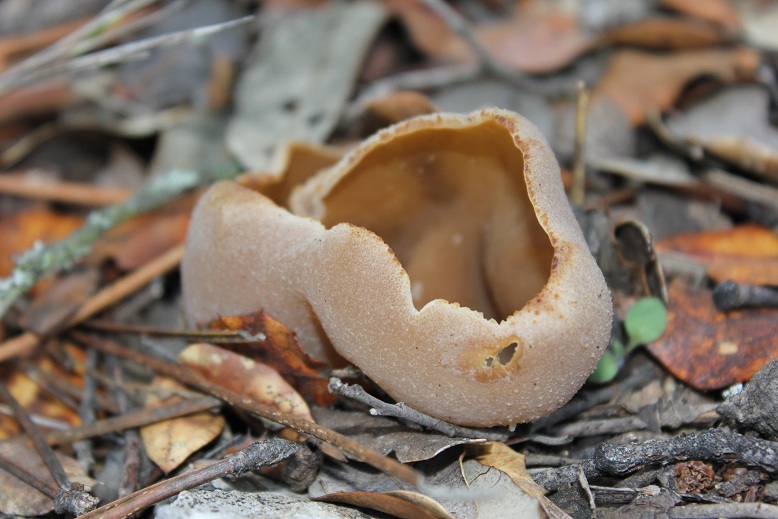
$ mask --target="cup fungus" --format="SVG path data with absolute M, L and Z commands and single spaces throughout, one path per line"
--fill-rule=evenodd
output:
M 215 317 L 265 310 L 295 331 L 307 353 L 336 365 L 353 362 L 395 399 L 443 420 L 471 426 L 511 425 L 536 420 L 559 408 L 577 391 L 595 367 L 609 339 L 613 306 L 603 276 L 587 247 L 564 193 L 557 162 L 544 138 L 534 126 L 516 113 L 493 109 L 467 115 L 435 114 L 404 121 L 371 137 L 331 167 L 312 176 L 286 200 L 276 200 L 231 181 L 217 184 L 204 195 L 193 214 L 181 273 L 188 319 L 202 323 Z

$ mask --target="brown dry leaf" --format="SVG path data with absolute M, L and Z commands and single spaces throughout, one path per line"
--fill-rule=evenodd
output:
M 524 455 L 515 451 L 506 444 L 499 442 L 492 442 L 488 445 L 480 448 L 482 452 L 474 459 L 483 465 L 494 468 L 506 474 L 516 486 L 529 496 L 538 501 L 546 514 L 550 518 L 570 518 L 567 514 L 551 501 L 545 497 L 545 489 L 536 483 L 526 471 L 525 459 Z
M 54 503 L 52 499 L 3 470 L 0 470 L 0 513 L 15 516 L 41 516 L 54 510 Z M 0 456 L 9 461 L 23 468 L 56 489 L 56 483 L 34 448 L 24 439 L 19 438 L 0 443 Z M 59 460 L 71 481 L 81 483 L 89 490 L 96 482 L 87 476 L 79 464 L 75 459 L 60 454 L 56 454 Z
M 262 341 L 226 346 L 231 350 L 256 360 L 276 371 L 308 401 L 316 405 L 327 406 L 335 402 L 335 397 L 328 391 L 328 365 L 304 353 L 295 333 L 263 311 L 257 313 L 241 316 L 223 317 L 209 323 L 207 327 L 213 330 L 245 331 L 252 336 L 262 332 L 268 339 Z
M 574 59 L 591 48 L 596 42 L 596 38 L 582 32 L 576 19 L 564 13 L 558 12 L 544 12 L 540 14 L 532 13 L 528 16 L 514 16 L 511 21 L 476 28 L 474 32 L 476 36 L 496 60 L 520 70 L 532 73 L 550 73 L 567 65 Z
M 111 257 L 123 271 L 131 271 L 184 241 L 189 221 L 190 213 L 196 201 L 196 196 L 189 196 L 167 205 L 162 209 L 141 215 L 113 228 L 97 241 L 90 257 L 90 262 L 99 262 Z
M 48 243 L 65 237 L 83 224 L 83 217 L 73 215 L 58 213 L 42 207 L 34 209 L 14 214 L 0 220 L 0 277 L 6 277 L 12 272 L 14 264 L 12 259 L 13 255 L 22 253 L 38 241 Z
M 99 269 L 93 267 L 69 273 L 63 277 L 56 279 L 42 287 L 35 295 L 30 306 L 20 319 L 20 323 L 25 330 L 31 331 L 40 336 L 44 336 L 67 321 L 98 288 L 100 277 Z
M 316 499 L 325 502 L 346 504 L 370 509 L 385 513 L 403 519 L 455 519 L 438 503 L 433 499 L 415 492 L 403 491 L 392 491 L 384 493 L 356 491 L 329 494 Z
M 142 427 L 140 433 L 147 453 L 150 459 L 156 463 L 166 475 L 178 467 L 190 456 L 219 436 L 225 425 L 224 417 L 220 414 L 204 411 L 190 415 L 163 421 Z M 190 391 L 174 380 L 163 377 L 156 377 L 152 383 L 155 392 L 150 392 L 146 400 L 146 408 L 152 408 L 179 402 L 183 400 L 177 393 Z
M 367 106 L 367 110 L 373 115 L 382 119 L 390 124 L 397 122 L 419 115 L 427 114 L 436 112 L 438 109 L 429 97 L 419 92 L 413 91 L 398 91 L 370 101 Z
M 666 7 L 685 14 L 720 24 L 725 26 L 736 27 L 740 27 L 740 16 L 738 11 L 729 0 L 707 0 L 703 1 L 695 0 L 662 0 L 662 4 Z
M 708 231 L 690 235 L 678 235 L 660 240 L 655 246 L 659 252 L 678 254 L 706 266 L 708 275 L 717 282 L 728 280 L 738 283 L 760 285 L 778 285 L 778 235 L 767 229 L 753 224 L 748 224 L 725 230 Z
M 739 382 L 746 382 L 762 367 L 778 355 L 778 344 L 775 340 L 775 325 L 778 320 L 778 309 L 754 309 L 733 311 L 726 313 L 720 312 L 715 308 L 710 290 L 702 288 L 693 288 L 682 281 L 676 280 L 669 286 L 668 329 L 661 338 L 646 347 L 674 376 L 695 388 L 702 390 L 712 390 L 724 388 Z
M 746 170 L 754 172 L 764 176 L 774 182 L 778 182 L 778 153 L 772 148 L 750 137 L 719 137 L 703 143 L 705 150 L 716 157 L 736 165 Z
M 544 73 L 556 70 L 568 64 L 576 57 L 590 48 L 596 42 L 595 38 L 582 32 L 576 19 L 566 13 L 530 6 L 529 10 L 519 10 L 508 20 L 474 28 L 473 34 L 491 53 L 494 58 L 505 64 L 527 72 Z M 449 29 L 437 14 L 430 11 L 423 3 L 412 0 L 389 0 L 386 5 L 400 19 L 417 48 L 432 58 L 456 62 L 473 62 L 476 58 L 472 50 L 464 40 Z
M 729 42 L 733 38 L 730 34 L 720 27 L 690 19 L 662 17 L 643 19 L 634 23 L 611 28 L 602 35 L 602 42 L 611 44 L 628 45 L 659 49 L 689 49 L 713 46 Z
M 266 405 L 272 406 L 282 411 L 314 421 L 308 406 L 301 396 L 270 366 L 255 361 L 245 356 L 205 343 L 191 344 L 177 356 L 179 363 L 197 372 L 208 380 Z
M 743 47 L 734 50 L 720 49 L 677 52 L 670 55 L 661 55 L 631 50 L 621 50 L 615 54 L 600 83 L 593 93 L 593 103 L 603 98 L 608 98 L 619 106 L 634 125 L 643 124 L 647 113 L 652 110 L 664 110 L 671 106 L 685 85 L 694 78 L 705 75 L 714 76 L 725 82 L 748 79 L 752 77 L 759 62 L 759 53 L 752 49 Z

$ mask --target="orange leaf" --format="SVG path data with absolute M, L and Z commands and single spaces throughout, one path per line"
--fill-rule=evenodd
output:
M 185 416 L 162 421 L 142 427 L 140 433 L 147 453 L 150 459 L 156 463 L 166 475 L 181 465 L 186 459 L 216 438 L 221 432 L 225 424 L 224 416 L 208 411 L 204 411 Z M 182 401 L 181 397 L 174 394 L 178 392 L 188 392 L 186 388 L 174 380 L 163 377 L 156 377 L 152 384 L 157 391 L 149 394 L 146 400 L 146 408 L 152 408 L 171 404 Z
M 767 229 L 752 224 L 748 224 L 725 230 L 707 231 L 689 235 L 678 235 L 660 240 L 655 246 L 659 252 L 680 254 L 707 267 L 709 276 L 717 281 L 731 280 L 738 283 L 778 285 L 778 235 Z
M 325 372 L 328 368 L 326 364 L 311 357 L 304 352 L 295 333 L 263 311 L 253 314 L 220 318 L 209 323 L 208 328 L 214 330 L 244 331 L 251 335 L 262 333 L 268 338 L 264 341 L 230 345 L 225 347 L 270 366 L 301 393 L 307 401 L 324 406 L 334 403 L 335 397 L 327 390 L 328 378 Z
M 679 280 L 675 280 L 669 287 L 668 328 L 661 338 L 646 347 L 675 377 L 700 390 L 712 390 L 727 387 L 735 383 L 748 381 L 758 370 L 778 355 L 778 344 L 775 340 L 775 324 L 778 320 L 778 309 L 757 309 L 741 310 L 724 313 L 715 308 L 710 291 L 704 288 L 696 289 Z
M 269 405 L 284 412 L 289 413 L 314 421 L 308 406 L 301 396 L 272 368 L 249 358 L 209 344 L 200 343 L 189 346 L 179 354 L 178 359 L 181 364 L 194 370 L 212 382 L 264 404 Z

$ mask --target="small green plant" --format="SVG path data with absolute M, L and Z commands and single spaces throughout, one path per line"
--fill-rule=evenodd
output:
M 637 347 L 651 342 L 659 338 L 664 332 L 667 326 L 667 311 L 665 305 L 660 299 L 652 297 L 640 300 L 631 307 L 624 320 L 624 326 L 628 341 L 625 347 L 618 339 L 613 341 L 603 355 L 595 370 L 589 378 L 589 382 L 602 383 L 611 381 L 618 373 L 630 353 Z

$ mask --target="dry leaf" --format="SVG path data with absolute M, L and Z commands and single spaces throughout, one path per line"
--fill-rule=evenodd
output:
M 223 317 L 209 323 L 208 328 L 214 330 L 244 331 L 250 335 L 264 334 L 267 339 L 263 341 L 229 345 L 224 347 L 251 358 L 270 367 L 280 374 L 286 381 L 297 389 L 306 400 L 317 405 L 326 406 L 335 402 L 335 397 L 328 391 L 328 366 L 306 354 L 302 349 L 295 333 L 263 311 L 243 316 Z
M 760 285 L 778 285 L 778 235 L 767 229 L 751 224 L 747 224 L 726 230 L 701 232 L 693 235 L 678 235 L 661 240 L 655 245 L 659 252 L 678 254 L 704 265 L 707 269 L 708 275 L 717 282 L 728 280 L 738 283 Z
M 140 431 L 146 452 L 151 460 L 155 462 L 166 475 L 177 468 L 190 456 L 219 436 L 225 425 L 224 417 L 220 414 L 204 411 L 183 417 L 166 420 L 142 427 Z M 157 391 L 150 392 L 146 401 L 146 408 L 153 408 L 178 402 L 183 400 L 176 392 L 189 392 L 186 388 L 174 380 L 163 377 L 156 377 L 151 386 Z
M 773 182 L 778 182 L 778 153 L 772 148 L 750 137 L 733 137 L 716 138 L 704 143 L 705 150 L 714 156 L 744 169 L 764 176 Z
M 612 44 L 637 46 L 658 49 L 688 49 L 706 47 L 726 43 L 732 39 L 728 32 L 719 27 L 693 20 L 681 18 L 658 17 L 645 19 L 631 24 L 610 28 L 602 37 L 603 42 Z
M 59 213 L 41 207 L 7 216 L 0 221 L 0 277 L 6 277 L 12 272 L 14 264 L 12 257 L 16 254 L 22 253 L 37 242 L 48 243 L 65 237 L 82 225 L 83 217 Z
M 726 313 L 720 312 L 715 308 L 710 290 L 702 288 L 694 289 L 678 279 L 669 286 L 668 329 L 661 338 L 646 347 L 675 377 L 700 390 L 712 390 L 724 388 L 739 382 L 745 382 L 773 358 L 778 357 L 778 343 L 775 339 L 775 326 L 778 321 L 778 309 L 754 309 L 733 311 Z
M 455 519 L 442 506 L 433 499 L 418 493 L 406 491 L 394 491 L 385 493 L 356 491 L 328 494 L 316 500 L 332 503 L 339 503 L 371 509 L 404 519 Z
M 190 345 L 177 356 L 179 363 L 197 372 L 210 381 L 261 403 L 272 406 L 283 412 L 293 414 L 314 421 L 308 406 L 301 396 L 271 367 L 246 357 L 209 344 L 200 343 Z
M 475 27 L 473 34 L 497 61 L 527 72 L 542 73 L 554 71 L 568 64 L 576 57 L 592 47 L 597 40 L 581 31 L 576 19 L 563 12 L 546 9 L 531 9 L 519 10 L 508 20 Z M 400 19 L 416 47 L 429 56 L 436 59 L 455 62 L 474 62 L 476 57 L 468 43 L 450 30 L 438 15 L 430 11 L 423 3 L 412 0 L 391 0 L 386 3 L 394 14 Z
M 695 17 L 714 22 L 725 26 L 736 27 L 740 27 L 740 17 L 738 11 L 729 0 L 707 0 L 703 1 L 695 0 L 662 0 L 662 4 L 666 7 Z
M 515 451 L 505 444 L 500 442 L 491 442 L 488 446 L 482 447 L 482 452 L 474 459 L 483 465 L 494 468 L 506 474 L 516 486 L 529 496 L 538 501 L 548 517 L 553 518 L 570 518 L 567 514 L 551 501 L 545 497 L 545 489 L 536 483 L 526 471 L 525 459 L 524 455 Z
M 0 470 L 0 513 L 9 515 L 38 516 L 46 514 L 54 510 L 54 503 L 52 499 L 3 470 Z M 57 486 L 49 471 L 33 447 L 24 438 L 19 438 L 0 443 L 0 456 L 9 461 L 23 468 L 30 473 L 47 483 L 56 490 Z M 88 477 L 75 459 L 57 453 L 58 459 L 71 481 L 81 483 L 90 489 L 96 482 Z
M 647 112 L 651 110 L 664 110 L 671 106 L 685 85 L 694 78 L 705 75 L 714 76 L 723 81 L 730 82 L 737 80 L 744 80 L 752 77 L 759 62 L 759 53 L 750 48 L 739 48 L 734 50 L 722 49 L 677 52 L 670 55 L 659 55 L 630 50 L 621 50 L 614 55 L 609 66 L 600 83 L 593 93 L 593 102 L 604 97 L 616 103 L 625 113 L 635 126 L 644 122 Z
M 132 270 L 160 255 L 174 246 L 183 243 L 186 235 L 191 210 L 196 200 L 195 196 L 188 196 L 158 210 L 143 214 L 113 228 L 97 241 L 89 258 L 91 262 L 99 262 L 111 257 L 124 272 Z

